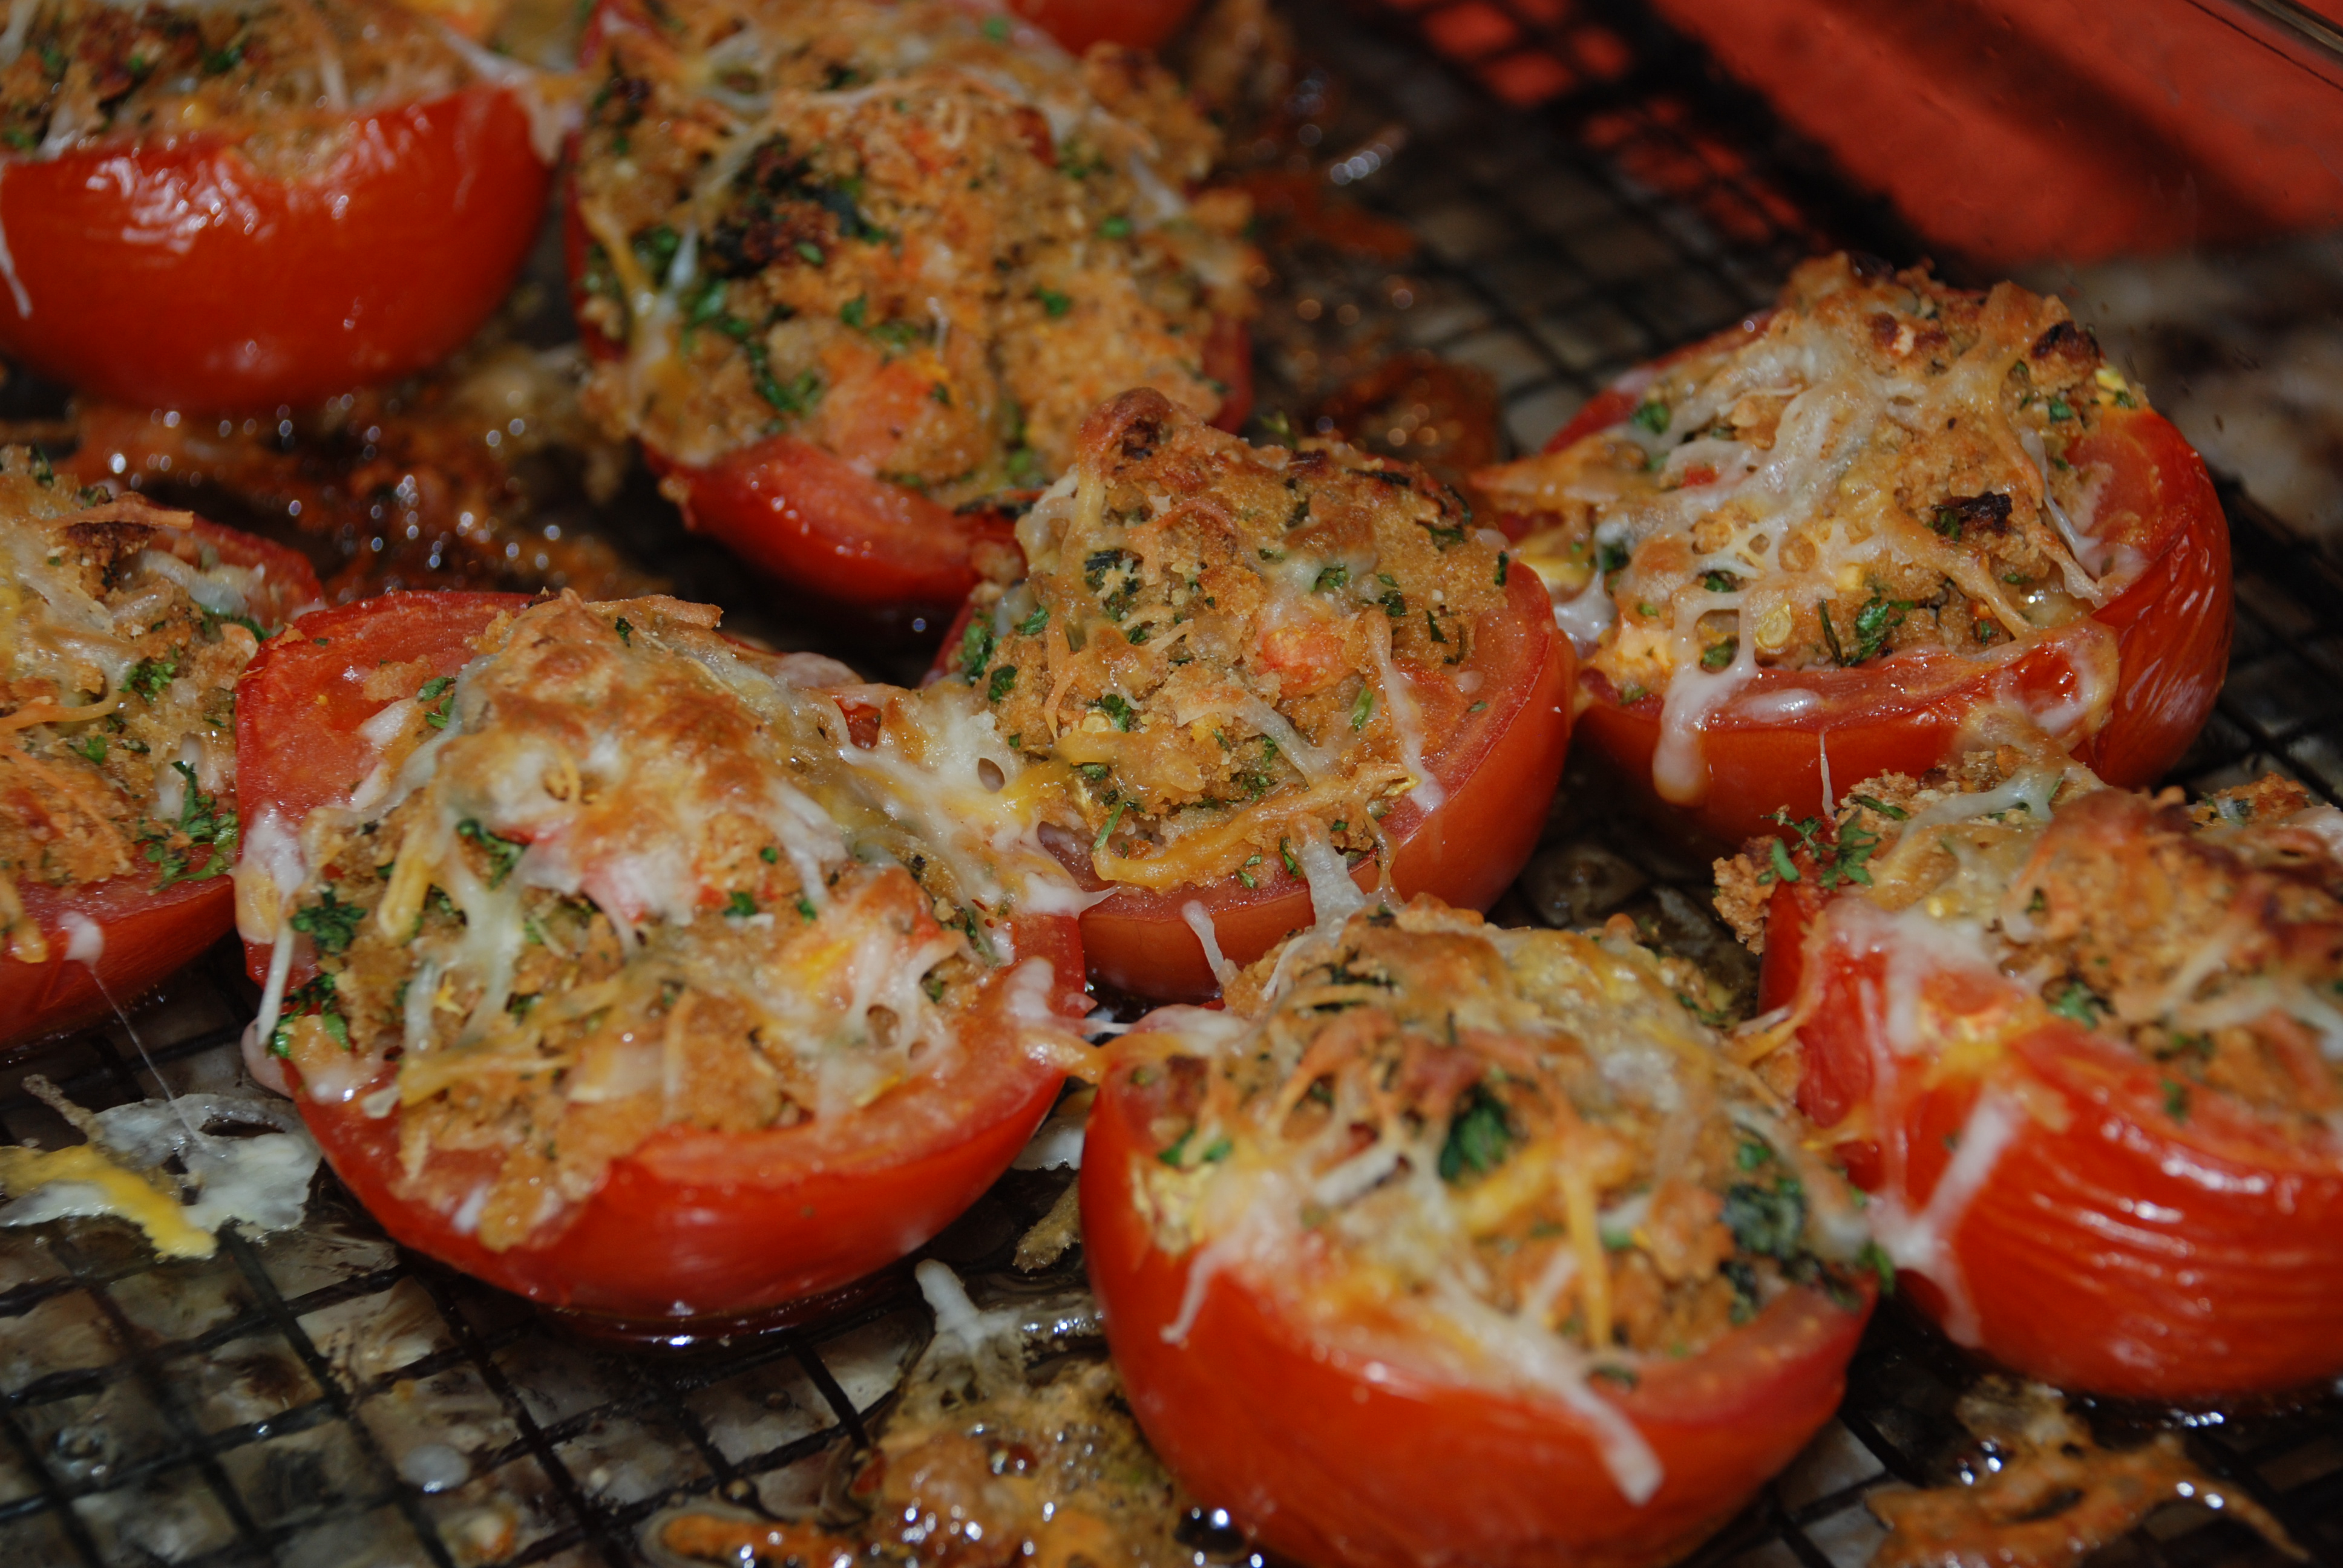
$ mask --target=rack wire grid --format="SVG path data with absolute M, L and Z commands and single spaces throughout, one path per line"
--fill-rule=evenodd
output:
M 228 1229 L 214 1259 L 161 1263 L 127 1226 L 86 1221 L 0 1231 L 0 1563 L 630 1564 L 651 1561 L 643 1524 L 676 1501 L 707 1497 L 785 1512 L 814 1498 L 833 1451 L 863 1440 L 931 1331 L 919 1295 L 900 1271 L 829 1319 L 685 1351 L 622 1350 L 394 1246 L 324 1174 L 301 1228 L 261 1236 Z M 1309 380 L 1313 355 L 1342 356 L 1342 327 L 1483 368 L 1494 379 L 1511 441 L 1533 448 L 1608 377 L 1764 303 L 1797 258 L 1844 244 L 1909 260 L 1911 236 L 1634 0 L 1296 1 L 1286 9 L 1326 87 L 1319 166 L 1373 210 L 1412 226 L 1424 249 L 1398 270 L 1272 280 L 1268 307 L 1328 331 L 1264 333 L 1264 386 L 1272 398 Z M 1976 1450 L 1951 1412 L 1980 1369 L 1911 1318 L 1886 1310 L 1863 1343 L 1838 1419 L 1695 1561 L 1746 1568 L 1860 1568 L 1884 1533 L 1861 1503 L 1881 1483 L 1946 1482 Z M 2326 554 L 2226 486 L 2238 562 L 2237 650 L 2217 716 L 2177 778 L 2205 789 L 2278 768 L 2335 800 L 2343 784 L 2343 577 Z M 236 1085 L 253 993 L 231 941 L 116 1026 L 86 1031 L 0 1072 L 0 1140 L 70 1141 L 23 1080 L 39 1070 L 85 1107 Z M 1704 861 L 1586 803 L 1586 779 L 1574 770 L 1539 855 L 1498 916 L 1578 925 L 1625 909 L 1656 939 L 1745 979 L 1746 963 L 1705 912 Z M 2328 1399 L 2283 1411 L 2175 1417 L 2197 1462 L 2268 1508 L 2319 1562 L 2343 1562 L 2343 1411 Z M 1013 1239 L 1045 1210 L 1065 1176 L 1015 1172 L 928 1251 L 960 1269 L 980 1298 L 1080 1289 L 1078 1262 L 1037 1281 L 1009 1267 Z M 2253 1533 L 2197 1503 L 2172 1503 L 2095 1560 L 2107 1564 L 2243 1564 L 2282 1560 Z M 1243 1559 L 1244 1547 L 1200 1512 L 1182 1529 L 1197 1563 Z M 2155 1412 L 2089 1410 L 2094 1420 L 2136 1432 Z M 1077 1312 L 1065 1350 L 1100 1353 Z

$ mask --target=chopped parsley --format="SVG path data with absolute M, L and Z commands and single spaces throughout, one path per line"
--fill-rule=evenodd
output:
M 1504 1161 L 1513 1137 L 1502 1103 L 1481 1084 L 1475 1084 L 1464 1096 L 1453 1114 L 1438 1159 L 1438 1173 L 1443 1180 L 1454 1184 L 1468 1170 L 1484 1175 Z
M 221 809 L 216 796 L 200 789 L 195 769 L 186 762 L 175 761 L 170 765 L 184 779 L 184 792 L 177 823 L 170 826 L 151 825 L 139 835 L 145 859 L 157 869 L 157 890 L 184 881 L 203 880 L 228 870 L 236 859 L 238 840 L 238 818 L 233 808 Z M 195 863 L 194 849 L 208 847 L 208 857 L 199 868 Z M 187 849 L 176 847 L 174 838 L 187 839 Z
M 1655 436 L 1664 434 L 1670 423 L 1671 412 L 1665 402 L 1656 398 L 1648 398 L 1638 406 L 1631 417 L 1630 422 Z
M 178 675 L 178 666 L 176 658 L 167 655 L 161 658 L 139 660 L 124 678 L 125 688 L 148 701 L 153 701 Z
M 756 901 L 749 892 L 735 890 L 729 894 L 723 912 L 727 918 L 745 919 L 755 915 L 758 911 Z
M 993 670 L 987 687 L 987 698 L 990 702 L 998 703 L 1008 698 L 1014 689 L 1019 674 L 1017 666 L 1004 665 Z
M 477 819 L 468 818 L 458 822 L 457 830 L 458 837 L 475 844 L 486 852 L 490 861 L 489 889 L 493 890 L 500 886 L 508 877 L 525 850 L 526 845 L 487 831 Z
M 331 886 L 324 889 L 318 902 L 296 911 L 288 923 L 294 930 L 309 936 L 320 952 L 337 955 L 347 950 L 367 913 L 363 908 L 340 901 Z
M 1046 314 L 1052 319 L 1064 318 L 1071 311 L 1074 303 L 1071 297 L 1046 287 L 1037 287 L 1032 296 L 1042 307 Z

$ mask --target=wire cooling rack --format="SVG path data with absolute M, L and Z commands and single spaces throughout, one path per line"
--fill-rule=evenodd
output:
M 931 1330 L 917 1292 L 899 1272 L 820 1322 L 686 1350 L 624 1350 L 397 1249 L 324 1176 L 301 1229 L 263 1236 L 228 1232 L 211 1261 L 160 1263 L 127 1227 L 94 1221 L 0 1232 L 0 1564 L 283 1563 L 288 1568 L 645 1563 L 644 1523 L 678 1500 L 702 1497 L 787 1512 L 818 1497 L 836 1451 L 862 1441 Z M 1350 357 L 1416 347 L 1487 372 L 1513 442 L 1532 447 L 1619 369 L 1764 304 L 1795 259 L 1842 244 L 1907 260 L 1916 248 L 1890 214 L 1856 197 L 1696 51 L 1629 0 L 1481 0 L 1349 8 L 1304 0 L 1286 11 L 1323 74 L 1321 109 L 1301 138 L 1351 195 L 1423 236 L 1423 252 L 1396 268 L 1290 268 L 1272 277 L 1262 336 L 1264 398 L 1298 400 Z M 1882 1534 L 1861 1499 L 1882 1483 L 1946 1482 L 1974 1448 L 1951 1412 L 1978 1370 L 1942 1340 L 1893 1310 L 1882 1312 L 1859 1352 L 1842 1412 L 1802 1458 L 1695 1560 L 1743 1568 L 1860 1568 Z M 2216 718 L 2177 776 L 2201 789 L 2279 768 L 2335 800 L 2343 790 L 2343 575 L 2324 554 L 2226 487 L 2238 563 L 2238 643 Z M 234 1085 L 253 992 L 227 943 L 116 1026 L 85 1032 L 0 1072 L 0 1141 L 70 1138 L 22 1081 L 39 1070 L 86 1107 Z M 1705 863 L 1604 810 L 1601 782 L 1574 768 L 1539 855 L 1498 917 L 1579 925 L 1624 909 L 1658 940 L 1745 979 L 1747 963 L 1704 910 Z M 2331 1401 L 2289 1412 L 2192 1417 L 2185 1441 L 2200 1465 L 2270 1509 L 2319 1561 L 2343 1563 L 2343 1414 Z M 1065 1178 L 1015 1172 L 932 1247 L 983 1295 L 1034 1288 L 1009 1267 L 1010 1247 Z M 2182 1503 L 2098 1555 L 2104 1564 L 2242 1565 L 2280 1559 L 2241 1526 Z M 1184 1533 L 1199 1565 L 1242 1552 L 1202 1514 Z M 2137 1430 L 2141 1412 L 2091 1412 Z

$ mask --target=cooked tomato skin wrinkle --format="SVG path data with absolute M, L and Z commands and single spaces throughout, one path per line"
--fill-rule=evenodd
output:
M 2195 1096 L 2185 1124 L 2165 1112 L 2166 1084 L 2154 1064 L 2061 1018 L 2002 1032 L 1996 1061 L 1929 1074 L 1925 1052 L 1903 1083 L 1876 1083 L 1871 1030 L 1883 1017 L 1886 956 L 1829 954 L 1815 961 L 1824 898 L 1803 883 L 1778 885 L 1770 900 L 1759 1004 L 1812 1006 L 1799 1034 L 1805 1054 L 1799 1105 L 1825 1131 L 1862 1109 L 1910 1151 L 1900 1196 L 1912 1212 L 1926 1204 L 1988 1080 L 2025 1106 L 2018 1130 L 1946 1243 L 1963 1271 L 1984 1352 L 2022 1372 L 2069 1389 L 2126 1398 L 2179 1401 L 2291 1390 L 2343 1372 L 2336 1305 L 2343 1297 L 2343 1164 L 2334 1150 L 2296 1149 L 2212 1093 Z M 1993 982 L 1937 973 L 1921 980 L 1923 996 L 1967 1010 L 2016 999 L 1989 995 Z M 1837 1152 L 1856 1185 L 1877 1192 L 1889 1173 L 1878 1141 L 1842 1143 Z M 1946 1298 L 1929 1281 L 1906 1271 L 1900 1279 L 1931 1317 L 1943 1320 Z
M 1499 1568 L 1644 1568 L 1676 1560 L 1730 1520 L 1830 1417 L 1870 1307 L 1845 1312 L 1811 1289 L 1791 1287 L 1748 1324 L 1694 1359 L 1645 1364 L 1633 1392 L 1597 1380 L 1592 1386 L 1634 1422 L 1665 1471 L 1659 1491 L 1641 1508 L 1628 1503 L 1609 1476 L 1592 1433 L 1559 1404 L 1456 1385 L 1318 1340 L 1225 1271 L 1215 1277 L 1183 1342 L 1166 1344 L 1161 1332 L 1180 1315 L 1190 1264 L 1154 1247 L 1135 1176 L 1153 1161 L 1142 1091 L 1111 1070 L 1089 1122 L 1081 1194 L 1089 1276 L 1104 1309 L 1110 1348 L 1146 1436 L 1189 1490 L 1272 1550 L 1318 1568 L 1400 1568 L 1463 1562 Z
M 1432 737 L 1425 761 L 1446 792 L 1443 803 L 1428 814 L 1403 797 L 1381 824 L 1394 849 L 1393 879 L 1396 899 L 1429 892 L 1453 906 L 1484 910 L 1505 890 L 1534 849 L 1563 769 L 1571 727 L 1568 698 L 1575 659 L 1567 638 L 1555 634 L 1536 574 L 1520 569 L 1509 574 L 1507 610 L 1483 628 L 1470 666 L 1485 676 L 1480 690 L 1488 707 L 1452 735 Z M 1306 883 L 1264 863 L 1252 890 L 1232 879 L 1160 892 L 1124 884 L 1081 915 L 1082 947 L 1094 979 L 1135 994 L 1161 1000 L 1198 1000 L 1218 995 L 1219 981 L 1182 910 L 1192 902 L 1203 905 L 1225 960 L 1241 966 L 1252 962 L 1289 934 L 1312 925 L 1315 914 Z M 1108 887 L 1092 871 L 1085 846 L 1061 841 L 1057 852 L 1088 892 Z M 965 608 L 940 644 L 934 672 L 949 669 L 969 616 Z M 1369 859 L 1353 869 L 1353 881 L 1372 894 L 1378 885 L 1378 867 Z
M 1783 830 L 1770 819 L 1777 808 L 1802 818 L 1822 808 L 1824 747 L 1836 787 L 1891 770 L 1917 776 L 1946 759 L 1965 719 L 1986 705 L 2014 698 L 2036 713 L 2078 699 L 2080 650 L 2093 622 L 2114 633 L 2118 667 L 2114 699 L 2103 728 L 2077 746 L 2075 755 L 2112 786 L 2136 789 L 2152 784 L 2177 762 L 2210 713 L 2226 668 L 2234 619 L 2227 525 L 2200 457 L 2159 413 L 2104 407 L 2098 429 L 2076 442 L 2069 460 L 2078 468 L 2104 463 L 2109 472 L 2098 515 L 2134 510 L 2156 526 L 2146 568 L 2127 589 L 2087 617 L 2002 663 L 1907 653 L 1846 669 L 1763 671 L 1710 718 L 1702 743 L 1712 778 L 1706 799 L 1685 810 L 1702 828 L 1729 842 Z M 1582 672 L 1581 734 L 1647 794 L 1661 730 L 1662 696 L 1654 693 L 1623 708 L 1606 679 Z M 1599 395 L 1547 445 L 1551 451 L 1631 416 L 1635 398 L 1614 388 Z M 1793 719 L 1765 711 L 1767 700 L 1793 689 L 1815 693 L 1823 700 Z
M 49 956 L 44 963 L 28 963 L 0 955 L 0 1048 L 85 1026 L 111 1015 L 114 1002 L 126 1007 L 227 933 L 234 922 L 234 890 L 227 874 L 155 890 L 151 873 L 133 873 L 68 890 L 19 881 L 18 896 L 47 942 Z M 314 571 L 298 551 L 230 529 L 198 521 L 190 530 L 214 547 L 228 565 L 266 567 L 271 578 L 288 586 L 284 602 L 288 608 L 323 597 Z M 104 944 L 96 969 L 66 956 L 72 940 L 66 922 L 76 918 L 96 923 Z
M 1008 1047 L 998 991 L 970 1024 L 972 1054 L 990 1064 L 943 1082 L 922 1079 L 838 1121 L 733 1134 L 669 1128 L 612 1165 L 607 1181 L 556 1236 L 493 1252 L 457 1229 L 450 1215 L 403 1197 L 396 1112 L 377 1121 L 357 1108 L 366 1095 L 394 1081 L 388 1071 L 347 1103 L 320 1104 L 296 1087 L 295 1101 L 337 1175 L 395 1240 L 498 1286 L 547 1304 L 636 1321 L 739 1314 L 839 1287 L 894 1261 L 942 1230 L 1006 1169 L 1052 1105 L 1063 1075 Z M 238 699 L 239 801 L 247 817 L 271 806 L 292 820 L 345 794 L 372 754 L 354 729 L 384 705 L 361 697 L 357 685 L 378 659 L 427 659 L 434 675 L 452 675 L 472 658 L 471 642 L 498 613 L 527 606 L 525 596 L 406 592 L 317 613 L 254 662 Z M 1071 918 L 1048 916 L 1012 924 L 1017 953 L 1053 963 L 1052 1008 L 1071 1020 L 1086 1012 L 1079 930 Z M 470 1158 L 488 1181 L 499 1157 L 439 1151 L 432 1158 L 458 1170 Z M 269 948 L 246 944 L 254 974 L 265 973 Z
M 535 237 L 550 175 L 531 146 L 528 115 L 508 88 L 478 84 L 438 99 L 363 114 L 347 150 L 319 174 L 284 181 L 256 170 L 232 140 L 197 136 L 176 143 L 121 141 L 42 160 L 14 155 L 0 158 L 0 223 L 30 310 L 0 290 L 0 349 L 82 390 L 132 403 L 198 410 L 268 412 L 425 368 L 461 345 L 502 299 Z
M 1195 9 L 1195 0 L 1009 0 L 1009 10 L 1050 32 L 1064 47 L 1080 55 L 1095 43 L 1107 42 L 1128 47 L 1159 49 Z

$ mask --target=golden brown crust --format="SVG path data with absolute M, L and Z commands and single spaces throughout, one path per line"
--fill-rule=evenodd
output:
M 576 180 L 588 246 L 583 319 L 631 351 L 598 373 L 588 405 L 615 434 L 639 434 L 666 455 L 696 464 L 781 429 L 950 504 L 1053 478 L 1068 463 L 1079 419 L 1100 400 L 1134 386 L 1151 386 L 1202 417 L 1219 409 L 1222 391 L 1205 378 L 1202 354 L 1213 317 L 1250 315 L 1238 204 L 1187 204 L 1176 194 L 1206 172 L 1215 137 L 1170 78 L 1145 58 L 1101 47 L 1082 62 L 940 0 L 816 2 L 686 0 L 662 7 L 658 29 L 614 13 Z
M 1204 426 L 1156 392 L 1137 390 L 1103 404 L 1084 425 L 1077 469 L 1020 523 L 1030 578 L 990 600 L 958 650 L 956 674 L 988 698 L 997 728 L 1056 781 L 1045 809 L 1091 839 L 1101 876 L 1135 881 L 1178 866 L 1177 882 L 1196 882 L 1291 861 L 1305 824 L 1343 850 L 1373 850 L 1382 813 L 1412 787 L 1423 752 L 1463 720 L 1473 696 L 1457 689 L 1457 675 L 1503 597 L 1498 545 L 1473 532 L 1461 501 L 1418 469 L 1341 447 L 1257 448 Z
M 23 45 L 0 69 L 0 136 L 9 151 L 53 153 L 112 136 L 159 140 L 199 135 L 234 136 L 249 160 L 281 178 L 325 162 L 359 134 L 350 112 L 438 98 L 473 83 L 473 68 L 434 25 L 389 0 L 239 0 L 225 5 L 113 5 L 103 0 L 38 0 L 23 35 Z
M 1947 287 L 1919 268 L 1891 276 L 1861 272 L 1842 255 L 1801 266 L 1762 327 L 1663 367 L 1631 419 L 1556 451 L 1477 475 L 1498 504 L 1534 521 L 1523 552 L 1568 598 L 1600 573 L 1615 617 L 1591 661 L 1620 691 L 1660 690 L 1686 661 L 1723 670 L 1752 638 L 1758 667 L 1837 668 L 1916 648 L 1975 654 L 2086 614 L 2097 600 L 2093 578 L 2123 569 L 2120 540 L 2068 541 L 2061 519 L 2089 518 L 2092 477 L 2064 456 L 2111 408 L 2140 406 L 2140 393 L 2101 363 L 2095 342 L 2069 320 L 2064 302 L 2003 283 L 1986 295 Z
M 1228 987 L 1231 1010 L 1254 1020 L 1246 1036 L 1192 1057 L 1171 1036 L 1133 1040 L 1141 1071 L 1169 1074 L 1174 1087 L 1154 1128 L 1162 1171 L 1148 1171 L 1161 1243 L 1177 1250 L 1249 1231 L 1248 1206 L 1301 1203 L 1292 1261 L 1326 1314 L 1371 1322 L 1397 1321 L 1452 1288 L 1599 1356 L 1694 1353 L 1752 1315 L 1788 1279 L 1836 1289 L 1840 1280 L 1815 1255 L 1809 1212 L 1848 1205 L 1799 1144 L 1795 1117 L 1728 1061 L 1698 1016 L 1709 990 L 1692 966 L 1640 949 L 1624 920 L 1602 934 L 1497 930 L 1473 915 L 1423 900 L 1292 939 Z M 1382 1157 L 1385 1179 L 1344 1180 Z

